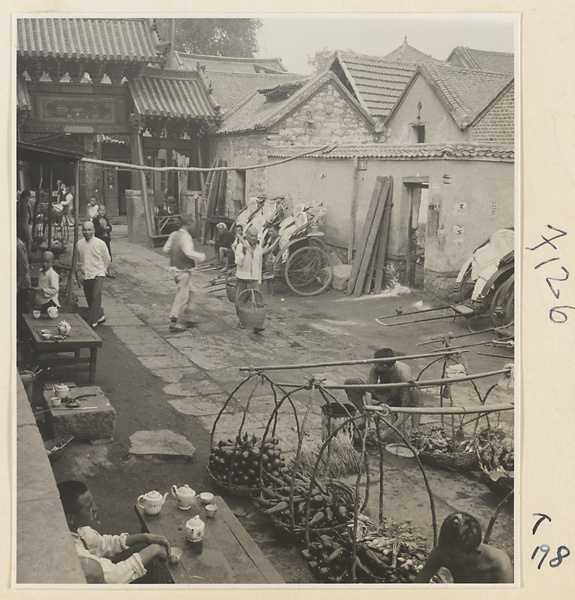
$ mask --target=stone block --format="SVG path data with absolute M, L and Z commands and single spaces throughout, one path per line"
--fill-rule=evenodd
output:
M 352 265 L 348 264 L 339 264 L 334 266 L 334 276 L 331 284 L 333 289 L 340 291 L 346 291 L 348 282 L 350 276 Z
M 54 439 L 66 438 L 72 436 L 77 440 L 88 440 L 103 439 L 112 440 L 115 426 L 116 412 L 98 386 L 80 387 L 69 390 L 72 398 L 87 394 L 95 395 L 80 399 L 80 407 L 74 408 L 68 408 L 63 404 L 57 408 L 50 407 L 49 420 L 51 424 Z M 48 405 L 53 392 L 49 390 L 44 392 L 44 397 Z

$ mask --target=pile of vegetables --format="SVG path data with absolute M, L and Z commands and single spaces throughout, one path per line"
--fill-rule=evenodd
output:
M 479 459 L 482 470 L 488 474 L 492 481 L 496 482 L 505 478 L 510 479 L 514 478 L 514 448 L 513 439 L 507 438 L 505 432 L 499 428 L 485 429 L 481 431 L 478 437 Z
M 275 524 L 296 534 L 300 533 L 304 530 L 306 522 L 306 508 L 310 482 L 308 478 L 300 474 L 288 474 L 284 472 L 282 478 L 278 478 L 272 473 L 269 477 L 274 484 L 263 488 L 261 492 L 254 500 L 261 512 L 269 516 L 274 520 Z M 335 487 L 328 481 L 315 480 L 311 492 L 309 515 L 309 529 L 319 529 L 330 528 L 344 525 L 353 516 L 353 493 L 341 494 L 342 484 Z M 290 513 L 290 496 L 292 477 L 295 477 L 293 504 L 293 525 Z
M 358 519 L 367 523 L 368 529 L 356 546 L 355 571 L 355 581 L 359 583 L 411 583 L 424 564 L 427 554 L 422 548 L 422 540 L 415 537 L 411 529 L 404 525 L 388 523 L 379 529 L 361 514 Z M 352 583 L 352 565 L 353 549 L 350 537 L 337 533 L 330 535 L 324 534 L 316 537 L 302 553 L 311 571 L 319 581 L 330 583 Z
M 270 482 L 270 474 L 279 478 L 286 466 L 277 438 L 271 437 L 262 440 L 249 433 L 244 433 L 243 436 L 238 435 L 235 440 L 230 439 L 226 441 L 220 440 L 209 457 L 209 470 L 213 477 L 224 484 L 230 483 L 238 487 L 252 489 L 258 487 L 260 480 L 260 465 L 262 465 L 262 478 L 264 482 Z
M 455 452 L 460 453 L 474 453 L 475 449 L 473 440 L 468 440 L 458 439 L 457 433 L 455 441 L 446 436 L 445 430 L 439 426 L 433 426 L 426 430 L 413 431 L 410 435 L 409 440 L 412 446 L 421 452 L 425 452 L 429 454 L 451 454 Z

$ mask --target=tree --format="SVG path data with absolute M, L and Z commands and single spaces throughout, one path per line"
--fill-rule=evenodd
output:
M 194 54 L 250 58 L 256 54 L 259 49 L 257 35 L 262 23 L 261 19 L 245 18 L 195 18 L 191 19 L 176 19 L 175 42 L 175 49 Z M 162 40 L 169 40 L 171 19 L 158 19 L 157 22 Z
M 315 52 L 313 56 L 308 56 L 308 63 L 312 68 L 314 74 L 318 74 L 326 71 L 329 67 L 336 51 L 331 50 L 325 47 L 323 49 Z

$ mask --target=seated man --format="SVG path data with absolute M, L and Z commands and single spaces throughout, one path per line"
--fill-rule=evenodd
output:
M 441 527 L 437 546 L 432 549 L 423 568 L 414 579 L 414 583 L 428 583 L 441 567 L 449 569 L 455 583 L 513 583 L 513 569 L 511 561 L 507 554 L 503 551 L 483 543 L 481 528 L 477 520 L 467 513 L 459 512 L 450 514 L 444 521 Z
M 228 265 L 228 256 L 233 255 L 231 248 L 232 245 L 235 240 L 234 234 L 230 231 L 228 231 L 226 224 L 222 222 L 217 224 L 214 242 L 214 245 L 216 257 L 222 269 L 227 269 Z
M 416 388 L 406 388 L 398 388 L 368 391 L 351 389 L 346 391 L 349 401 L 353 403 L 361 413 L 365 412 L 364 405 L 374 404 L 378 405 L 385 404 L 392 407 L 412 407 L 423 406 L 422 393 Z M 414 380 L 408 364 L 394 360 L 388 362 L 376 363 L 372 366 L 367 383 L 372 384 L 378 384 L 408 382 Z M 374 353 L 374 358 L 391 358 L 396 356 L 391 348 L 381 348 Z M 390 419 L 393 425 L 398 428 L 406 421 L 408 415 L 393 413 Z M 345 379 L 344 385 L 360 385 L 367 384 L 364 380 L 357 378 Z M 414 430 L 418 429 L 421 418 L 420 414 L 412 414 L 412 426 Z M 390 428 L 381 435 L 382 441 L 393 435 L 394 431 Z
M 59 290 L 59 276 L 53 268 L 54 258 L 54 254 L 49 251 L 45 251 L 42 255 L 41 268 L 38 277 L 38 285 L 34 290 L 35 294 L 34 299 L 34 303 L 37 308 L 46 314 L 48 308 L 54 306 L 60 308 L 60 303 L 58 298 Z
M 170 553 L 170 543 L 165 537 L 148 534 L 139 534 L 101 535 L 89 526 L 97 516 L 96 506 L 86 485 L 79 481 L 69 480 L 58 484 L 59 493 L 66 519 L 74 541 L 79 558 L 91 558 L 97 560 L 102 568 L 105 583 L 124 584 L 133 582 L 142 583 L 167 583 L 167 572 L 165 565 Z

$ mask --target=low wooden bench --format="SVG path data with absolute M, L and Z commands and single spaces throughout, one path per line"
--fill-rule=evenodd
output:
M 217 496 L 213 502 L 219 507 L 215 519 L 208 519 L 198 497 L 190 510 L 179 510 L 173 497 L 169 495 L 160 513 L 152 516 L 147 514 L 136 504 L 135 509 L 141 524 L 143 532 L 166 536 L 173 546 L 183 550 L 180 563 L 167 565 L 174 584 L 282 584 L 284 581 L 240 523 L 222 498 Z M 197 513 L 205 523 L 205 532 L 203 541 L 199 547 L 185 539 L 185 523 Z

